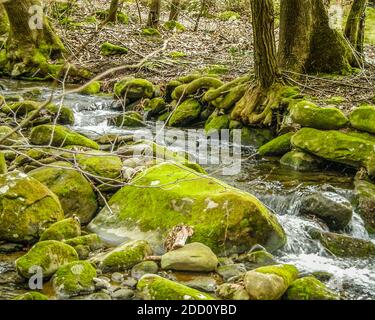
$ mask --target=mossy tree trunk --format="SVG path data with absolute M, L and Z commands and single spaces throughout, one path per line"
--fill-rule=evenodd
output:
M 107 22 L 116 22 L 117 20 L 117 13 L 119 8 L 120 2 L 120 0 L 111 0 L 108 16 L 107 20 L 109 21 Z
M 148 21 L 147 25 L 148 27 L 157 28 L 159 27 L 160 14 L 161 4 L 161 0 L 151 0 L 149 16 L 148 17 Z
M 345 35 L 351 44 L 353 48 L 357 51 L 363 63 L 364 38 L 365 28 L 366 12 L 366 8 L 369 0 L 354 0 L 353 4 L 350 11 L 346 25 L 345 31 Z
M 178 17 L 180 12 L 180 0 L 172 0 L 171 5 L 170 12 L 169 21 L 178 21 Z
M 251 0 L 252 23 L 253 27 L 254 39 L 255 75 L 256 82 L 236 105 L 232 112 L 232 118 L 240 120 L 246 124 L 250 124 L 271 125 L 273 118 L 273 110 L 279 106 L 279 92 L 282 87 L 280 74 L 277 61 L 274 27 L 274 4 L 272 0 Z
M 3 3 L 3 4 L 9 20 L 10 30 L 6 45 L 6 58 L 2 57 L 1 61 L 4 71 L 13 76 L 46 76 L 52 71 L 51 63 L 55 60 L 62 58 L 64 47 L 61 41 L 52 28 L 49 22 L 42 12 L 40 0 L 13 0 Z
M 323 0 L 281 0 L 280 29 L 279 49 L 278 56 L 281 68 L 299 73 L 345 73 L 350 72 L 354 59 L 353 51 L 344 36 L 338 31 L 330 27 L 328 12 Z
M 9 31 L 9 23 L 7 15 L 4 8 L 2 4 L 0 4 L 0 36 L 2 36 L 6 35 Z

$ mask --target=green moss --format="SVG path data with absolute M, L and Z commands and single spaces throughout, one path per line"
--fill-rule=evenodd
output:
M 229 127 L 229 116 L 227 115 L 222 115 L 218 116 L 214 116 L 209 118 L 205 125 L 205 128 L 206 134 L 210 134 L 224 129 L 228 129 Z
M 285 284 L 288 286 L 295 280 L 297 279 L 299 273 L 296 267 L 292 265 L 284 264 L 286 265 L 279 265 L 265 266 L 255 269 L 254 271 L 261 273 L 270 274 L 275 274 L 283 278 Z
M 80 224 L 78 220 L 73 218 L 68 218 L 57 222 L 53 224 L 43 232 L 40 238 L 40 241 L 50 240 L 54 240 L 61 241 L 63 240 L 80 236 L 81 233 Z
M 65 240 L 64 242 L 69 245 L 75 248 L 75 247 L 80 246 L 88 246 L 91 251 L 94 251 L 103 247 L 103 243 L 99 237 L 98 235 L 93 233 L 94 234 L 90 234 L 73 238 Z
M 121 128 L 126 127 L 143 127 L 146 125 L 143 121 L 143 118 L 141 114 L 135 111 L 127 111 L 122 114 L 116 117 L 112 120 L 115 125 Z
M 339 296 L 330 290 L 322 283 L 314 277 L 304 277 L 294 281 L 290 286 L 285 295 L 286 300 L 339 300 Z
M 223 21 L 231 21 L 240 19 L 240 17 L 241 17 L 239 13 L 231 11 L 226 11 L 219 14 L 219 19 Z
M 8 173 L 7 172 L 7 166 L 5 158 L 4 153 L 0 153 L 0 175 Z
M 130 101 L 135 101 L 143 98 L 147 98 L 149 99 L 153 97 L 154 93 L 154 87 L 152 83 L 144 79 L 134 79 L 125 78 L 114 85 L 114 93 L 116 98 L 123 97 L 127 97 L 125 98 L 132 100 Z
M 179 100 L 180 98 L 195 94 L 196 93 L 200 90 L 207 90 L 213 88 L 218 88 L 222 86 L 223 82 L 220 80 L 214 77 L 210 77 L 204 76 L 206 77 L 201 77 L 195 80 L 184 86 L 180 86 L 176 88 L 172 94 L 172 98 L 175 100 Z
M 41 267 L 43 274 L 43 278 L 47 278 L 53 275 L 57 271 L 59 267 L 63 266 L 71 262 L 78 260 L 78 256 L 73 247 L 58 241 L 52 240 L 38 242 L 26 254 L 15 261 L 16 268 L 18 273 L 25 278 L 28 278 L 37 272 L 31 267 L 36 266 Z
M 291 151 L 287 153 L 280 159 L 280 163 L 284 166 L 289 167 L 296 171 L 310 171 L 317 170 L 320 166 L 322 162 L 320 159 L 313 156 L 307 153 L 299 151 Z
M 371 105 L 362 105 L 352 111 L 349 118 L 350 120 L 351 125 L 353 128 L 375 134 L 375 106 Z
M 183 52 L 177 51 L 173 51 L 169 53 L 169 56 L 174 59 L 177 59 L 182 58 L 187 56 L 187 54 Z
M 127 243 L 117 248 L 110 252 L 104 257 L 99 266 L 104 272 L 125 271 L 131 269 L 135 265 L 143 261 L 145 257 L 152 254 L 152 249 L 146 241 L 140 240 L 136 240 Z
M 148 106 L 147 110 L 149 110 L 150 114 L 153 116 L 160 114 L 167 110 L 167 105 L 164 99 L 159 97 L 151 100 Z
M 366 11 L 366 16 L 365 35 L 365 40 L 364 38 L 365 43 L 373 45 L 375 44 L 375 8 L 369 7 L 368 7 Z
M 259 155 L 264 156 L 279 156 L 283 155 L 291 150 L 291 140 L 292 136 L 296 133 L 292 132 L 289 132 L 274 139 L 260 147 L 258 151 Z
M 124 13 L 120 12 L 118 12 L 117 15 L 117 22 L 122 23 L 120 24 L 128 25 L 130 21 L 130 19 L 128 15 Z
M 249 145 L 254 146 L 258 148 L 272 140 L 274 136 L 271 130 L 266 128 L 243 127 L 241 130 L 241 143 L 244 145 Z
M 58 126 L 46 125 L 40 125 L 32 129 L 30 136 L 30 140 L 33 144 L 38 145 L 49 145 L 51 140 L 53 146 L 60 147 L 75 145 L 82 146 L 94 149 L 100 149 L 97 143 L 81 135 L 62 126 L 56 125 Z
M 2 142 L 3 145 L 8 146 L 13 144 L 20 140 L 22 138 L 17 133 L 13 133 L 6 139 Z M 13 129 L 7 126 L 0 126 L 0 139 L 5 136 L 9 134 L 13 131 Z
M 363 221 L 368 232 L 374 234 L 375 232 L 375 185 L 368 181 L 362 180 L 356 180 L 355 185 L 356 205 L 358 214 L 360 215 Z
M 172 31 L 182 32 L 186 31 L 186 27 L 182 24 L 177 21 L 167 21 L 163 26 L 165 30 Z
M 179 105 L 173 112 L 172 116 L 171 116 L 168 124 L 171 126 L 175 127 L 186 126 L 194 122 L 194 120 L 198 119 L 201 111 L 201 106 L 199 102 L 197 100 L 193 99 L 188 99 Z
M 98 81 L 92 81 L 92 82 L 85 86 L 80 92 L 80 93 L 88 95 L 92 95 L 100 93 L 101 87 L 101 83 Z
M 139 281 L 137 285 L 137 289 L 142 293 L 144 300 L 214 300 L 211 296 L 207 294 L 178 283 L 166 279 L 156 275 L 144 275 Z
M 48 297 L 43 294 L 42 294 L 38 292 L 32 291 L 33 292 L 28 292 L 17 296 L 12 299 L 13 300 L 48 300 Z
M 141 34 L 144 36 L 159 37 L 161 36 L 160 32 L 157 29 L 153 28 L 145 28 L 141 30 Z
M 229 68 L 223 65 L 211 65 L 209 66 L 208 66 L 202 70 L 203 74 L 212 75 L 224 75 L 229 73 Z
M 346 100 L 346 98 L 339 96 L 334 96 L 324 100 L 327 104 L 331 104 L 338 105 L 344 103 Z
M 348 123 L 348 119 L 346 117 L 339 109 L 333 108 L 321 108 L 311 102 L 307 101 L 301 101 L 291 107 L 290 111 L 290 115 L 293 121 L 305 127 L 309 127 L 319 129 L 325 129 L 329 130 L 342 128 Z
M 92 293 L 95 289 L 94 282 L 93 280 L 97 275 L 96 269 L 87 261 L 77 261 L 69 263 L 63 266 L 58 269 L 53 277 L 52 283 L 56 294 L 59 298 L 67 298 L 78 295 Z
M 111 56 L 116 55 L 127 54 L 128 52 L 128 48 L 121 46 L 115 45 L 109 42 L 103 42 L 100 47 L 100 51 L 101 55 L 106 56 Z
M 257 243 L 263 245 L 271 251 L 283 246 L 286 240 L 284 232 L 274 216 L 254 196 L 229 186 L 211 177 L 199 174 L 178 164 L 170 163 L 162 163 L 148 169 L 132 181 L 131 185 L 123 187 L 110 199 L 109 204 L 113 214 L 109 212 L 108 208 L 104 208 L 90 224 L 88 229 L 99 234 L 105 234 L 109 230 L 127 234 L 127 230 L 138 228 L 143 232 L 156 232 L 162 235 L 181 223 L 194 227 L 194 234 L 190 240 L 194 242 L 200 242 L 208 246 L 215 252 L 220 252 L 224 250 L 235 251 L 247 250 Z M 241 222 L 245 219 L 249 220 L 247 226 L 241 226 Z M 229 216 L 225 216 L 227 212 L 231 212 Z M 140 208 L 139 203 L 144 203 Z
M 242 98 L 248 89 L 248 85 L 246 84 L 242 84 L 230 90 L 224 97 L 221 101 L 216 104 L 216 107 L 220 109 L 224 110 L 227 112 Z

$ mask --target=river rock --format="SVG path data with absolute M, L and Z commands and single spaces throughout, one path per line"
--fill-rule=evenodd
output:
M 96 211 L 98 206 L 95 194 L 91 185 L 78 171 L 74 170 L 71 164 L 67 162 L 53 162 L 51 165 L 55 167 L 43 167 L 30 171 L 28 174 L 50 188 L 58 197 L 66 216 L 69 217 L 74 215 L 77 216 L 82 224 L 87 224 L 92 218 Z
M 9 146 L 14 144 L 22 140 L 22 137 L 17 133 L 12 133 L 10 136 L 0 143 L 6 146 Z M 12 132 L 13 129 L 7 126 L 0 126 L 0 139 L 1 139 Z
M 111 293 L 111 295 L 112 299 L 117 300 L 130 300 L 134 295 L 134 291 L 128 288 L 121 288 Z
M 95 288 L 93 279 L 95 278 L 97 274 L 95 269 L 89 262 L 85 261 L 75 261 L 61 267 L 57 270 L 53 277 L 52 284 L 57 297 L 62 298 L 67 298 L 78 295 L 83 294 L 87 294 L 93 292 Z
M 147 80 L 143 79 L 135 79 L 126 77 L 115 84 L 114 89 L 115 98 L 123 98 L 125 97 L 131 101 L 136 101 L 142 99 L 149 99 L 153 97 L 154 93 L 154 87 L 152 83 Z
M 241 143 L 242 145 L 251 146 L 258 148 L 269 142 L 273 139 L 274 139 L 274 135 L 272 131 L 270 129 L 266 128 L 242 127 L 244 128 L 241 128 Z
M 286 300 L 339 300 L 339 296 L 335 293 L 329 289 L 320 281 L 313 277 L 303 277 L 292 282 L 285 295 Z
M 241 276 L 247 271 L 245 265 L 243 264 L 230 264 L 226 265 L 218 267 L 217 273 L 221 276 L 225 282 L 229 281 L 234 278 L 236 278 L 236 279 Z
M 288 167 L 296 171 L 310 171 L 317 170 L 320 166 L 322 162 L 320 159 L 309 154 L 304 152 L 294 150 L 287 153 L 280 159 L 280 163 L 284 166 Z
M 69 245 L 75 248 L 75 247 L 80 246 L 88 246 L 91 252 L 99 249 L 103 247 L 103 243 L 99 237 L 98 235 L 93 233 L 94 234 L 90 234 L 69 239 L 65 240 L 64 242 Z
M 48 300 L 48 297 L 45 295 L 35 291 L 30 291 L 32 292 L 27 292 L 23 294 L 18 295 L 11 300 Z
M 0 205 L 1 209 L 0 222 L 0 240 L 4 240 L 17 243 L 29 243 L 38 240 L 43 231 L 55 222 L 63 219 L 64 215 L 58 199 L 48 188 L 35 179 L 24 174 L 15 171 L 5 175 L 0 175 Z
M 310 194 L 305 196 L 301 200 L 301 206 L 300 213 L 305 214 L 314 215 L 322 219 L 328 226 L 332 230 L 342 230 L 348 225 L 352 218 L 352 206 L 350 202 L 344 197 L 336 193 L 332 192 L 314 192 Z
M 52 240 L 37 242 L 26 254 L 15 261 L 16 268 L 18 273 L 25 278 L 28 278 L 37 273 L 36 272 L 33 267 L 40 267 L 43 273 L 43 278 L 47 278 L 51 276 L 62 266 L 74 261 L 78 260 L 78 255 L 74 248 L 61 242 Z
M 143 122 L 143 117 L 139 112 L 133 111 L 127 111 L 122 114 L 110 120 L 112 124 L 113 124 L 118 127 L 122 128 L 131 127 L 143 127 L 147 125 Z
M 271 266 L 261 267 L 251 271 L 249 271 L 245 274 L 244 281 L 245 287 L 249 295 L 251 300 L 277 300 L 281 298 L 288 288 L 293 281 L 297 278 L 298 274 L 298 270 L 294 266 L 290 265 L 277 265 L 275 266 Z
M 160 237 L 166 234 L 178 224 L 190 225 L 194 230 L 191 242 L 200 242 L 208 246 L 215 252 L 224 250 L 223 243 L 227 250 L 246 250 L 259 243 L 271 251 L 275 250 L 283 246 L 286 240 L 285 233 L 275 217 L 266 208 L 260 201 L 250 194 L 241 191 L 213 178 L 200 174 L 174 163 L 164 163 L 154 166 L 143 172 L 141 176 L 135 178 L 129 185 L 122 188 L 110 199 L 109 203 L 112 213 L 105 207 L 89 225 L 89 229 L 105 239 L 115 242 L 125 241 L 130 237 L 141 239 L 147 238 L 160 243 Z M 131 232 L 131 231 L 139 230 L 143 232 Z M 226 212 L 230 212 L 229 217 Z
M 5 158 L 4 153 L 0 153 L 0 175 L 2 174 L 6 174 L 7 172 L 7 166 Z
M 183 127 L 191 124 L 196 120 L 198 119 L 201 112 L 201 105 L 198 100 L 192 99 L 188 99 L 177 106 L 169 120 L 168 125 L 174 127 Z
M 157 273 L 159 268 L 155 261 L 144 261 L 139 263 L 134 266 L 133 267 L 131 271 L 131 276 L 136 279 L 139 280 L 143 275 L 148 274 L 155 274 Z
M 273 265 L 278 264 L 273 255 L 268 252 L 264 250 L 261 250 L 257 251 L 253 251 L 240 256 L 239 255 L 238 261 L 239 261 L 245 264 L 247 270 L 248 269 L 254 269 L 262 266 Z
M 216 294 L 221 298 L 227 300 L 248 300 L 251 298 L 250 297 L 246 290 L 244 286 L 239 284 L 233 283 L 225 283 L 217 287 Z
M 363 220 L 366 228 L 368 232 L 374 234 L 375 232 L 375 185 L 368 181 L 356 179 L 355 184 L 355 189 L 356 203 L 357 211 Z
M 278 137 L 263 145 L 259 148 L 258 152 L 260 156 L 281 156 L 285 154 L 291 150 L 291 137 L 296 133 L 292 132 L 289 132 Z
M 349 119 L 352 127 L 357 129 L 359 130 L 366 131 L 370 133 L 375 133 L 375 106 L 373 105 L 362 105 L 351 112 Z
M 152 254 L 152 250 L 147 242 L 142 240 L 135 240 L 124 244 L 105 255 L 99 265 L 99 266 L 104 272 L 125 271 L 132 268 L 135 265 L 143 261 L 145 257 Z
M 304 151 L 325 159 L 331 161 L 340 163 L 355 167 L 365 167 L 370 175 L 375 175 L 375 141 L 365 139 L 364 136 L 354 136 L 350 134 L 337 131 L 324 131 L 308 128 L 303 128 L 294 135 L 291 140 L 294 147 L 298 148 Z
M 184 285 L 197 290 L 205 292 L 215 292 L 216 289 L 219 281 L 218 277 L 209 275 L 192 272 L 193 273 L 187 273 L 183 272 L 185 273 L 178 273 L 178 275 L 174 274 L 176 275 L 175 279 L 172 279 Z
M 68 218 L 63 220 L 62 220 L 53 224 L 47 229 L 43 232 L 40 238 L 40 241 L 51 240 L 55 240 L 60 241 L 80 236 L 81 232 L 79 220 L 78 220 L 74 218 Z
M 219 262 L 216 256 L 209 247 L 203 244 L 199 243 L 190 243 L 181 248 L 176 250 L 170 251 L 162 256 L 161 263 L 162 269 L 168 270 L 187 271 L 191 271 L 210 272 L 216 270 Z
M 214 300 L 211 296 L 207 294 L 178 283 L 161 277 L 156 275 L 145 275 L 138 281 L 137 288 L 140 292 L 142 296 L 145 300 Z
M 348 122 L 347 117 L 338 109 L 334 107 L 321 108 L 313 103 L 308 101 L 301 101 L 291 107 L 290 111 L 290 115 L 293 121 L 299 124 L 304 127 L 309 127 L 318 129 L 329 130 L 339 129 L 345 126 Z
M 84 136 L 73 131 L 63 126 L 57 125 L 56 126 L 50 125 L 40 125 L 33 128 L 30 135 L 30 140 L 32 144 L 39 145 L 49 145 L 51 141 L 51 145 L 57 147 L 74 146 L 81 146 L 90 148 L 95 149 L 100 149 L 97 143 Z
M 220 130 L 229 129 L 229 124 L 230 120 L 229 119 L 229 115 L 223 114 L 225 115 L 218 115 L 214 113 L 210 116 L 206 122 L 205 127 L 205 131 L 208 135 L 214 132 L 220 132 Z

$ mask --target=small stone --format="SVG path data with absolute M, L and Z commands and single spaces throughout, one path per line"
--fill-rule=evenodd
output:
M 139 280 L 143 275 L 148 274 L 155 274 L 157 273 L 159 268 L 157 264 L 153 261 L 144 261 L 134 266 L 131 271 L 131 276 L 136 279 Z
M 118 300 L 130 300 L 134 295 L 134 291 L 130 289 L 126 288 L 122 288 L 115 291 L 111 294 L 112 298 Z
M 111 286 L 110 282 L 107 280 L 100 278 L 93 278 L 93 280 L 95 284 L 95 289 L 98 290 L 105 289 L 109 289 Z
M 229 300 L 249 300 L 250 298 L 244 286 L 239 284 L 231 283 L 224 283 L 217 288 L 216 293 L 218 296 L 224 299 Z
M 135 285 L 136 287 L 138 281 L 135 279 L 130 277 L 126 279 L 122 282 L 123 287 L 124 286 L 127 286 L 131 288 L 135 288 Z
M 221 275 L 222 276 L 224 281 L 226 282 L 233 278 L 236 278 L 241 276 L 247 271 L 245 265 L 241 263 L 242 264 L 233 264 L 224 266 L 220 266 L 217 271 L 219 275 Z
M 120 272 L 116 272 L 112 274 L 111 277 L 112 281 L 118 283 L 122 283 L 124 279 L 124 278 L 123 274 L 119 273 Z

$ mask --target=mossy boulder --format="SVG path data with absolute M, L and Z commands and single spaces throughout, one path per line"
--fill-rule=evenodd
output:
M 269 266 L 261 267 L 251 271 L 249 271 L 245 274 L 244 281 L 245 287 L 249 295 L 251 300 L 277 300 L 281 298 L 293 281 L 297 278 L 298 274 L 298 270 L 294 266 L 290 265 L 277 265 L 273 266 Z
M 278 137 L 263 145 L 259 148 L 258 152 L 260 156 L 281 156 L 291 151 L 291 140 L 292 136 L 296 133 L 292 132 L 289 132 Z
M 316 157 L 305 152 L 293 150 L 287 153 L 280 159 L 280 163 L 284 166 L 288 167 L 296 171 L 310 171 L 317 170 L 320 166 L 322 162 L 319 158 Z
M 285 300 L 339 300 L 340 298 L 339 296 L 328 288 L 321 282 L 317 279 L 313 277 L 304 277 L 294 281 L 290 286 L 287 291 L 285 295 Z
M 162 256 L 161 261 L 161 267 L 166 270 L 210 272 L 216 270 L 219 262 L 215 254 L 211 250 L 210 248 L 200 243 L 190 243 L 181 248 L 168 252 Z
M 96 269 L 87 261 L 74 261 L 59 268 L 54 275 L 52 281 L 53 286 L 55 293 L 58 298 L 67 298 L 83 294 L 87 294 L 92 293 L 95 289 L 94 282 L 93 280 L 97 275 Z
M 4 240 L 17 243 L 31 243 L 38 240 L 43 231 L 52 224 L 63 219 L 64 215 L 59 201 L 55 194 L 50 191 L 47 187 L 35 179 L 14 171 L 8 174 L 0 175 L 0 240 Z
M 21 136 L 16 133 L 12 133 L 8 138 L 1 142 L 2 145 L 8 146 L 12 145 L 20 141 L 21 140 Z M 0 126 L 0 139 L 1 139 L 12 132 L 13 130 L 13 129 L 7 126 Z
M 48 300 L 48 297 L 45 295 L 41 293 L 35 291 L 31 291 L 17 296 L 12 299 L 13 300 Z
M 49 145 L 51 140 L 53 146 L 58 147 L 71 146 L 73 145 L 86 147 L 94 149 L 99 149 L 98 144 L 90 139 L 67 128 L 59 125 L 54 126 L 52 125 L 40 125 L 32 129 L 30 136 L 30 140 L 32 144 L 39 145 Z
M 140 79 L 124 78 L 124 79 L 115 84 L 114 90 L 115 98 L 122 98 L 126 97 L 128 99 L 132 101 L 136 101 L 142 99 L 151 99 L 154 94 L 154 87 L 152 83 L 144 79 Z
M 0 175 L 8 173 L 7 172 L 7 166 L 4 153 L 0 153 Z
M 366 228 L 368 232 L 374 234 L 375 232 L 375 185 L 369 181 L 363 180 L 355 180 L 355 194 L 357 211 L 363 220 Z
M 164 99 L 160 97 L 159 97 L 151 100 L 149 104 L 147 109 L 152 117 L 160 114 L 166 111 L 167 109 L 167 105 Z
M 156 275 L 145 275 L 138 281 L 137 288 L 145 300 L 214 300 L 211 296 L 207 294 L 178 283 L 161 277 Z
M 112 121 L 115 125 L 121 128 L 126 127 L 143 127 L 146 125 L 143 121 L 143 118 L 141 114 L 135 111 L 128 111 L 114 118 Z
M 171 115 L 168 125 L 174 127 L 181 127 L 186 126 L 191 124 L 196 120 L 198 119 L 201 112 L 201 105 L 198 100 L 192 99 L 188 99 L 176 107 L 176 108 L 173 112 L 172 117 Z
M 74 218 L 68 218 L 57 222 L 53 224 L 43 232 L 40 238 L 40 241 L 51 240 L 55 240 L 60 241 L 80 236 L 81 232 L 80 224 L 78 220 Z
M 216 292 L 215 290 L 216 295 L 225 300 L 249 300 L 250 298 L 246 290 L 243 285 L 234 283 L 225 283 L 217 287 Z
M 375 142 L 361 137 L 353 136 L 349 134 L 337 131 L 322 131 L 310 128 L 303 128 L 292 137 L 292 145 L 297 148 L 327 160 L 344 164 L 355 167 L 365 167 L 370 175 L 375 175 Z
M 375 106 L 373 105 L 364 105 L 357 108 L 352 111 L 349 117 L 351 126 L 356 129 L 369 132 L 375 134 Z
M 66 217 L 70 217 L 74 215 L 79 218 L 81 223 L 86 224 L 92 219 L 98 207 L 96 196 L 90 182 L 85 179 L 79 172 L 75 170 L 71 164 L 67 162 L 54 162 L 50 165 L 55 167 L 41 167 L 29 172 L 29 175 L 45 185 L 56 194 L 60 201 Z
M 180 81 L 186 84 L 177 87 L 172 94 L 172 98 L 177 101 L 183 98 L 188 96 L 193 95 L 202 90 L 205 90 L 216 89 L 222 86 L 223 86 L 224 83 L 219 79 L 218 80 L 216 76 L 204 76 L 198 75 L 196 79 L 190 82 Z
M 332 130 L 341 128 L 345 126 L 348 122 L 347 118 L 339 109 L 332 107 L 322 108 L 309 101 L 301 101 L 291 107 L 290 111 L 290 115 L 293 121 L 299 124 L 304 127 L 309 127 L 319 129 Z
M 99 249 L 103 247 L 103 243 L 97 234 L 93 233 L 94 234 L 90 234 L 76 237 L 65 240 L 64 242 L 69 245 L 75 248 L 79 246 L 85 246 L 89 247 L 90 251 L 94 251 Z
M 74 248 L 62 242 L 51 240 L 37 242 L 26 254 L 15 261 L 17 271 L 23 278 L 29 278 L 36 273 L 35 267 L 40 267 L 43 274 L 43 278 L 48 278 L 54 274 L 60 267 L 74 261 L 78 261 L 78 255 Z
M 145 257 L 152 254 L 152 249 L 146 241 L 140 240 L 135 240 L 126 243 L 115 249 L 110 252 L 103 257 L 102 261 L 100 261 L 99 266 L 104 272 L 108 272 L 125 271 L 131 269 L 135 265 L 143 261 Z
M 208 119 L 205 125 L 205 130 L 208 135 L 214 132 L 218 132 L 221 130 L 225 129 L 229 129 L 229 121 L 230 123 L 229 116 L 227 115 L 214 115 Z
M 101 44 L 100 49 L 100 54 L 104 56 L 111 56 L 116 55 L 127 54 L 129 50 L 125 47 L 113 44 L 109 42 L 105 42 Z
M 242 145 L 253 146 L 257 148 L 258 148 L 272 140 L 275 137 L 270 129 L 262 128 L 256 128 L 244 127 L 242 128 L 241 129 L 241 143 Z
M 145 232 L 151 237 L 152 233 L 157 239 L 176 226 L 182 223 L 193 227 L 195 231 L 191 239 L 192 242 L 200 242 L 208 246 L 216 253 L 225 250 L 234 251 L 249 250 L 254 244 L 260 244 L 272 251 L 282 247 L 286 240 L 285 233 L 274 215 L 272 215 L 260 201 L 250 194 L 241 191 L 211 177 L 203 175 L 174 163 L 162 163 L 149 168 L 131 182 L 129 186 L 122 187 L 109 201 L 111 212 L 105 207 L 89 225 L 89 229 L 103 237 L 118 243 L 125 240 L 131 230 L 140 230 L 139 237 Z M 231 213 L 227 217 L 227 212 Z M 139 206 L 140 201 L 143 205 Z
M 80 92 L 82 94 L 88 95 L 92 95 L 100 93 L 101 88 L 101 84 L 100 81 L 92 81 L 92 82 L 85 86 Z

